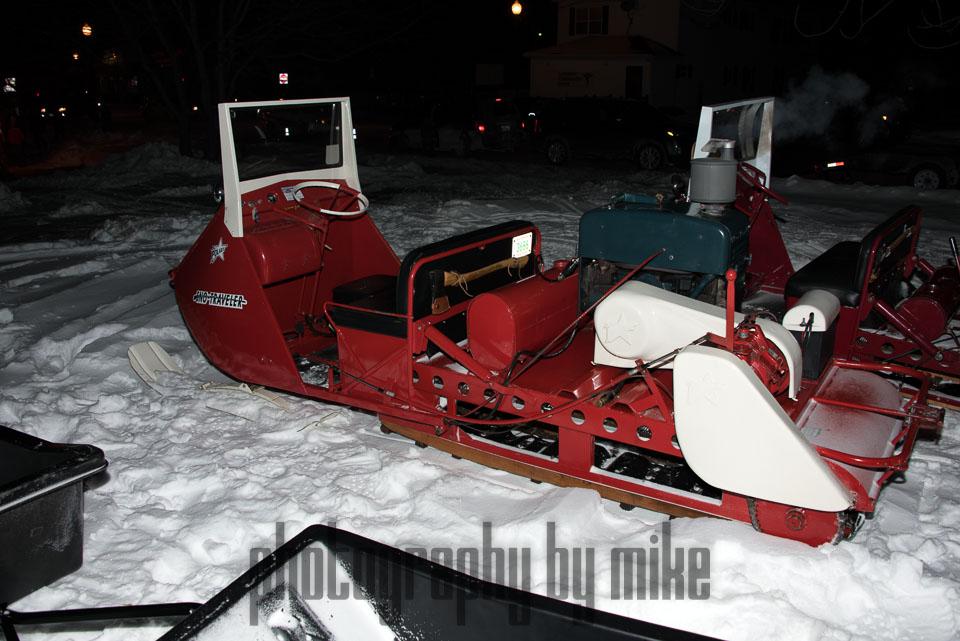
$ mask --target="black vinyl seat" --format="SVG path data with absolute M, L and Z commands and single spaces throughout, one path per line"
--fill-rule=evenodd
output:
M 887 298 L 887 291 L 896 279 L 897 269 L 914 251 L 919 229 L 921 210 L 912 205 L 903 208 L 877 226 L 859 242 L 845 241 L 837 244 L 793 274 L 787 281 L 785 293 L 788 298 L 798 298 L 810 290 L 819 289 L 835 294 L 844 307 L 858 307 L 864 286 L 869 282 L 872 290 Z
M 514 220 L 473 231 L 416 248 L 408 253 L 401 264 L 397 275 L 377 274 L 367 276 L 339 285 L 333 289 L 331 315 L 336 325 L 399 337 L 406 337 L 406 320 L 410 279 L 413 278 L 412 317 L 416 319 L 432 315 L 432 302 L 439 295 L 447 296 L 451 305 L 463 302 L 474 295 L 534 275 L 535 260 L 528 261 L 525 266 L 510 270 L 500 270 L 476 279 L 473 294 L 458 286 L 445 287 L 443 280 L 445 270 L 468 272 L 511 256 L 512 238 L 515 234 L 537 229 L 527 221 Z M 462 327 L 451 332 L 465 335 L 465 324 L 461 322 Z M 468 246 L 475 246 L 471 250 L 455 251 Z M 427 261 L 414 272 L 414 268 L 423 260 Z
M 439 288 L 431 279 L 436 277 L 442 269 L 467 272 L 503 258 L 509 258 L 511 249 L 511 234 L 534 228 L 531 222 L 514 220 L 461 234 L 414 249 L 406 255 L 399 269 L 396 292 L 396 312 L 400 314 L 412 312 L 414 319 L 430 315 L 432 295 Z M 444 254 L 453 250 L 500 236 L 508 236 L 491 242 L 481 251 L 467 251 L 436 258 L 423 265 L 414 276 L 413 297 L 413 309 L 408 311 L 408 283 L 414 266 L 423 259 Z M 532 261 L 526 269 L 516 271 L 510 274 L 496 274 L 489 278 L 488 289 L 532 275 L 534 267 Z M 458 302 L 467 296 L 458 294 Z
M 785 290 L 786 296 L 798 298 L 808 291 L 816 289 L 828 291 L 836 296 L 844 307 L 858 307 L 861 294 L 862 281 L 857 281 L 857 266 L 862 244 L 854 241 L 845 241 L 835 245 L 799 270 L 788 279 Z

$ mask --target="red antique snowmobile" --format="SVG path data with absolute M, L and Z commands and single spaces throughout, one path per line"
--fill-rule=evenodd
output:
M 349 99 L 221 104 L 224 204 L 172 275 L 182 316 L 202 351 L 216 366 L 237 379 L 376 412 L 387 429 L 463 458 L 557 485 L 588 487 L 615 501 L 684 516 L 708 515 L 744 521 L 761 531 L 817 545 L 850 537 L 862 516 L 872 513 L 883 485 L 905 468 L 917 437 L 938 435 L 944 412 L 927 406 L 930 377 L 900 365 L 842 360 L 825 346 L 824 329 L 836 310 L 814 297 L 801 298 L 802 326 L 796 334 L 775 320 L 734 310 L 748 291 L 783 291 L 793 270 L 776 256 L 783 246 L 768 204 L 762 152 L 745 121 L 770 124 L 764 101 L 712 109 L 709 156 L 695 161 L 688 203 L 622 196 L 607 208 L 586 213 L 581 221 L 579 257 L 544 266 L 539 229 L 523 220 L 500 224 L 419 247 L 399 260 L 368 216 L 357 174 Z M 724 118 L 740 108 L 738 137 L 719 141 Z M 911 377 L 917 385 L 908 398 L 887 376 Z M 767 235 L 766 249 L 749 258 L 751 239 Z M 279 163 L 237 161 L 267 150 Z

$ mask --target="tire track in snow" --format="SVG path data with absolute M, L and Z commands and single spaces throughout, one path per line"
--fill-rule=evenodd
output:
M 153 314 L 176 310 L 175 300 L 166 273 L 169 267 L 165 261 L 155 258 L 149 258 L 124 265 L 95 277 L 86 278 L 78 283 L 77 278 L 67 274 L 57 274 L 48 278 L 43 297 L 14 308 L 11 321 L 7 323 L 0 342 L 4 355 L 1 364 L 6 365 L 14 359 L 23 361 L 14 355 L 27 349 L 30 357 L 43 371 L 61 368 L 77 355 L 72 342 L 76 337 L 96 334 L 96 328 L 106 326 L 110 328 L 108 333 L 95 336 L 92 340 L 140 326 L 125 319 L 145 307 L 150 307 Z M 103 303 L 103 291 L 111 292 L 112 301 Z M 163 301 L 159 308 L 151 306 L 158 301 Z M 79 339 L 83 346 L 89 343 Z

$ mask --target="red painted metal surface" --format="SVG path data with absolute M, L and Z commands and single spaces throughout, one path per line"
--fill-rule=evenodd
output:
M 408 385 L 409 369 L 406 360 L 406 342 L 400 338 L 345 327 L 336 326 L 338 340 L 339 354 L 338 368 L 341 373 L 339 393 L 352 397 L 365 397 L 374 402 L 381 401 L 385 395 L 373 387 L 383 390 L 401 389 Z
M 303 394 L 306 389 L 291 355 L 295 352 L 307 353 L 332 341 L 309 330 L 323 314 L 323 304 L 331 299 L 334 287 L 371 274 L 396 273 L 400 262 L 367 215 L 342 220 L 316 214 L 283 199 L 282 188 L 297 181 L 285 181 L 244 195 L 244 237 L 233 238 L 224 224 L 222 206 L 178 267 L 171 272 L 178 303 L 188 328 L 207 357 L 222 371 L 235 378 Z M 288 244 L 293 245 L 293 255 L 287 256 Z M 310 248 L 321 255 L 308 257 Z
M 760 531 L 785 538 L 799 538 L 814 545 L 833 542 L 842 536 L 841 514 L 794 507 L 766 501 L 757 501 L 752 510 L 753 523 Z
M 279 219 L 250 228 L 244 237 L 244 242 L 263 285 L 270 285 L 309 273 L 319 271 L 322 265 L 323 251 L 319 237 L 323 234 L 318 230 L 306 231 L 301 223 L 290 219 Z
M 731 351 L 749 365 L 763 384 L 775 397 L 787 391 L 789 384 L 789 374 L 786 360 L 778 348 L 765 337 L 759 325 L 750 320 L 742 323 L 732 339 L 733 345 Z
M 945 265 L 934 272 L 929 279 L 911 296 L 900 303 L 896 308 L 898 313 L 914 328 L 918 335 L 929 341 L 933 341 L 942 336 L 951 318 L 955 315 L 960 304 L 960 280 L 957 269 L 951 265 Z
M 861 321 L 866 320 L 872 311 L 871 304 L 882 303 L 882 294 L 876 290 L 888 279 L 899 273 L 902 279 L 909 278 L 917 262 L 916 247 L 919 237 L 919 231 L 922 212 L 918 207 L 914 206 L 904 210 L 895 220 L 888 229 L 884 229 L 879 233 L 873 230 L 874 239 L 870 248 L 868 262 L 862 276 L 860 301 L 859 312 Z M 888 255 L 895 252 L 898 246 L 905 241 L 909 244 L 907 251 L 903 252 L 902 256 L 891 265 L 884 265 Z M 907 227 L 904 234 L 894 239 L 889 238 L 890 234 L 900 227 Z M 868 235 L 864 242 L 871 237 Z M 910 221 L 914 221 L 912 227 Z M 885 243 L 885 239 L 891 242 Z
M 303 385 L 266 292 L 260 283 L 258 274 L 242 241 L 231 236 L 222 221 L 222 208 L 174 272 L 174 289 L 181 313 L 195 340 L 212 363 L 231 376 L 243 381 L 259 382 L 278 388 L 296 392 L 303 392 Z M 225 245 L 220 258 L 213 257 L 215 252 Z
M 742 162 L 738 168 L 735 207 L 750 217 L 749 245 L 751 258 L 747 270 L 744 296 L 749 296 L 759 291 L 783 294 L 787 280 L 795 273 L 769 202 L 770 197 L 786 204 L 785 199 L 764 186 L 765 179 L 763 172 L 748 164 Z
M 555 337 L 578 316 L 577 297 L 578 287 L 577 278 L 567 278 L 555 283 L 546 283 L 540 279 L 533 278 L 481 294 L 472 299 L 467 309 L 467 323 L 471 353 L 475 359 L 491 370 L 500 371 L 507 369 L 518 352 L 539 350 Z
M 923 335 L 916 326 L 900 314 L 883 300 L 877 299 L 872 305 L 881 316 L 898 330 L 907 338 L 912 341 L 926 357 L 942 361 L 942 357 L 936 358 L 938 354 L 942 351 Z

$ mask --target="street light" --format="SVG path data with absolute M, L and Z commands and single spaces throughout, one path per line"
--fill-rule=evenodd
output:
M 511 10 L 514 15 L 519 15 L 522 11 L 522 6 L 519 0 L 515 0 L 511 7 Z
M 92 27 L 87 23 L 85 23 L 82 27 L 81 31 L 83 35 L 88 37 L 92 35 Z

